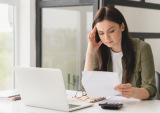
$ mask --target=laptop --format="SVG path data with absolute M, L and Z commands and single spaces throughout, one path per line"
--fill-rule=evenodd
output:
M 57 110 L 64 111 L 68 112 L 69 111 L 77 110 L 83 108 L 88 107 L 93 105 L 93 103 L 88 103 L 84 102 L 67 100 L 67 97 L 63 79 L 62 73 L 60 69 L 41 68 L 31 67 L 15 67 L 15 74 L 18 84 L 22 101 L 25 105 L 31 106 L 44 108 Z

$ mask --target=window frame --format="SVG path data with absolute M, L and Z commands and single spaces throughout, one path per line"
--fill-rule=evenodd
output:
M 4 4 L 13 5 L 17 5 L 17 1 L 19 0 L 0 0 L 0 3 Z
M 17 54 L 17 48 L 16 50 L 17 46 L 16 47 L 17 44 L 18 34 L 17 30 L 18 32 L 18 1 L 20 0 L 0 0 L 0 4 L 13 5 L 13 29 L 14 27 L 13 32 L 13 43 L 12 41 L 13 45 L 13 49 L 12 47 L 13 53 L 13 59 L 12 57 L 13 61 L 13 65 L 11 66 L 13 66 L 12 71 L 13 75 L 12 73 L 12 81 L 13 89 L 17 88 L 16 85 L 17 87 L 16 83 L 14 70 L 14 66 L 17 65 L 17 59 L 16 61 L 17 57 L 16 58 Z
M 45 1 L 37 0 L 36 1 L 36 67 L 42 67 L 42 40 L 41 42 L 42 38 L 41 34 L 42 30 L 42 27 L 41 29 L 42 23 L 41 24 L 42 20 L 42 14 L 41 16 L 42 12 L 42 8 L 60 7 L 75 6 L 82 6 L 93 5 L 93 18 L 94 16 L 98 10 L 99 8 L 99 0 L 54 0 L 56 1 L 50 0 Z
M 40 0 L 36 0 L 36 67 L 42 67 L 42 34 L 41 36 L 42 30 L 42 8 L 46 8 L 59 7 L 63 7 L 80 6 L 87 6 L 92 5 L 93 7 L 93 18 L 97 11 L 98 11 L 99 7 L 100 0 L 50 0 L 44 1 Z M 81 78 L 81 74 L 79 78 L 78 79 L 79 81 L 78 85 L 79 83 L 78 89 L 80 88 L 81 84 L 81 82 L 79 82 Z M 80 73 L 79 70 L 78 72 Z

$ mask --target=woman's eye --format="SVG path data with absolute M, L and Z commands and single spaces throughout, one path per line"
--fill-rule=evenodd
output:
M 115 32 L 114 31 L 114 30 L 110 32 L 111 33 Z
M 99 33 L 99 35 L 103 35 L 105 33 Z

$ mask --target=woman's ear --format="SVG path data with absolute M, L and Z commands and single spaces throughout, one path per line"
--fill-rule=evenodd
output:
M 125 30 L 125 26 L 123 21 L 121 25 L 121 30 L 124 31 Z

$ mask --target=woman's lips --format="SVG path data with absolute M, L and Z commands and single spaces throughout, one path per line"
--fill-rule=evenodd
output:
M 110 42 L 106 42 L 104 43 L 110 44 L 114 41 L 108 41 Z

